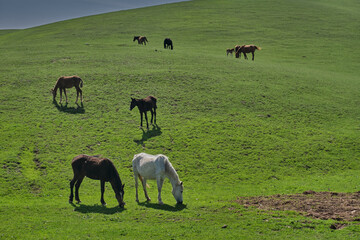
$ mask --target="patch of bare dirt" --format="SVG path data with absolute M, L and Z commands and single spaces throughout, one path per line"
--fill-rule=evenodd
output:
M 341 221 L 360 221 L 360 192 L 352 193 L 321 192 L 320 192 L 306 191 L 301 194 L 289 195 L 260 196 L 256 197 L 238 197 L 236 202 L 246 207 L 256 207 L 263 210 L 278 210 L 282 211 L 287 210 L 296 211 L 301 213 L 306 216 L 325 220 L 330 219 Z M 337 229 L 344 226 L 333 226 Z

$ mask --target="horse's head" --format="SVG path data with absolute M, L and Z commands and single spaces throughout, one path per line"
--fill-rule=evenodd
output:
M 134 36 L 133 42 L 134 41 L 136 40 L 140 37 L 138 36 Z
M 137 102 L 135 98 L 131 98 L 132 100 L 130 106 L 130 112 L 137 104 Z
M 124 207 L 125 203 L 123 200 L 124 198 L 124 188 L 125 184 L 121 185 L 120 184 L 120 188 L 118 193 L 116 193 L 116 198 L 118 202 L 120 207 Z
M 183 191 L 184 187 L 183 186 L 183 182 L 181 182 L 177 184 L 173 187 L 172 193 L 174 197 L 177 202 L 177 204 L 182 204 L 183 202 Z
M 55 100 L 57 91 L 56 91 L 53 89 L 50 90 L 53 96 L 53 100 Z

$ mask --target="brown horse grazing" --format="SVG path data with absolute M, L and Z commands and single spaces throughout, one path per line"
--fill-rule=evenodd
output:
M 154 120 L 154 124 L 156 124 L 156 112 L 157 106 L 156 104 L 157 100 L 156 98 L 152 96 L 149 96 L 143 99 L 139 99 L 131 98 L 132 100 L 130 106 L 130 111 L 136 106 L 138 107 L 141 117 L 141 122 L 140 126 L 142 129 L 143 117 L 143 113 L 145 114 L 145 118 L 147 123 L 147 129 L 149 129 L 147 114 L 147 110 L 151 112 L 151 125 L 153 122 L 153 118 Z
M 74 176 L 70 183 L 70 190 L 69 203 L 73 203 L 73 188 L 75 183 L 75 200 L 79 203 L 81 202 L 79 198 L 79 188 L 85 176 L 93 179 L 101 181 L 101 201 L 102 205 L 106 205 L 104 200 L 105 182 L 110 182 L 115 193 L 115 196 L 121 208 L 126 204 L 123 202 L 124 194 L 124 185 L 122 183 L 118 173 L 112 161 L 108 159 L 104 158 L 99 158 L 95 156 L 81 155 L 77 155 L 72 161 L 72 165 Z
M 83 81 L 80 77 L 76 76 L 63 76 L 58 79 L 53 89 L 51 89 L 51 91 L 53 95 L 53 99 L 54 103 L 56 101 L 55 99 L 57 94 L 57 90 L 59 87 L 60 91 L 60 104 L 62 101 L 62 92 L 63 90 L 66 98 L 66 104 L 68 101 L 65 88 L 70 88 L 75 87 L 77 92 L 77 96 L 76 101 L 77 104 L 79 93 L 80 93 L 81 102 L 83 102 L 82 95 L 82 91 L 79 87 L 83 87 Z
M 134 36 L 134 37 L 133 41 L 137 40 L 138 42 L 138 44 L 145 44 L 146 46 L 146 42 L 148 42 L 147 38 L 144 36 Z
M 247 58 L 248 60 L 246 53 L 252 53 L 252 59 L 254 62 L 254 54 L 255 50 L 261 50 L 261 48 L 254 45 L 244 45 L 240 47 L 236 52 L 236 58 L 237 58 L 241 57 L 241 53 L 243 53 L 246 60 Z
M 226 49 L 227 57 L 230 53 L 231 55 L 232 57 L 232 55 L 235 50 L 234 48 L 230 49 L 228 49 L 230 48 Z

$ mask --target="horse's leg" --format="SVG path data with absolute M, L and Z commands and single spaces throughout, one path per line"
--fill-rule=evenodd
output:
M 105 185 L 105 181 L 103 180 L 101 180 L 101 203 L 104 207 L 106 204 L 105 200 L 104 202 L 104 197 Z
M 160 176 L 157 176 L 157 180 L 158 194 L 158 202 L 161 206 L 163 203 L 161 197 L 161 191 L 163 184 L 164 180 L 165 179 Z
M 151 200 L 148 195 L 146 187 L 146 180 L 147 179 L 143 178 L 141 179 L 144 192 L 145 196 L 147 200 L 147 201 L 151 201 Z
M 153 117 L 154 113 L 152 109 L 150 109 L 151 115 L 151 123 L 153 126 Z
M 74 178 L 71 180 L 70 185 L 70 190 L 69 203 L 72 203 L 73 201 L 73 189 L 74 185 L 77 180 L 77 178 L 76 178 L 74 173 Z
M 156 109 L 155 107 L 153 111 L 154 117 L 154 125 L 156 125 Z
M 64 93 L 66 98 L 66 103 L 68 103 L 68 97 L 67 99 L 66 89 L 64 87 L 63 91 L 64 89 Z
M 136 190 L 136 202 L 139 202 L 138 197 L 138 173 L 134 171 L 135 186 Z
M 75 200 L 79 203 L 81 203 L 81 200 L 79 198 L 79 188 L 85 176 L 79 176 L 77 181 L 75 185 Z
M 144 113 L 147 125 L 147 130 L 149 130 L 148 118 L 147 117 L 147 112 L 145 111 Z
M 59 101 L 60 105 L 62 101 L 62 93 L 63 89 L 61 87 L 60 89 L 60 103 Z
M 140 111 L 141 119 L 140 128 L 142 128 L 143 124 L 143 113 L 144 112 Z
M 81 102 L 83 102 L 82 99 L 82 91 L 79 86 L 74 87 L 76 88 L 77 94 L 76 103 L 78 102 L 79 92 L 80 94 Z
M 79 87 L 75 86 L 77 93 L 76 102 L 75 103 L 79 102 L 78 101 L 79 93 Z
M 245 60 L 246 59 L 248 59 L 246 54 L 247 53 L 243 52 Z
M 252 52 L 252 61 L 254 61 L 254 52 Z

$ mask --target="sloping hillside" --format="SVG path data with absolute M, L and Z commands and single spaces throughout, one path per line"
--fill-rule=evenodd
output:
M 360 87 L 359 34 L 359 2 L 350 0 L 342 2 L 321 0 L 317 1 L 206 1 L 200 0 L 86 17 L 8 33 L 0 32 L 0 110 L 1 132 L 0 183 L 2 235 L 6 238 L 107 238 L 123 236 L 127 238 L 221 238 L 248 237 L 259 238 L 310 237 L 358 238 L 358 225 L 350 223 L 344 230 L 334 232 L 329 227 L 334 221 L 313 220 L 291 212 L 260 212 L 240 206 L 233 201 L 239 196 L 252 196 L 301 193 L 306 190 L 344 192 L 359 191 L 359 91 Z M 140 152 L 167 154 L 184 184 L 184 206 L 175 206 L 169 182 L 165 182 L 163 190 L 164 207 L 156 205 L 157 191 L 156 183 L 150 181 L 149 193 L 154 202 L 146 204 L 142 192 L 139 205 L 135 201 L 135 193 L 131 165 L 133 155 Z M 83 204 L 73 206 L 67 203 L 72 172 L 70 164 L 72 157 L 82 153 L 93 155 L 100 154 L 113 160 L 125 185 L 125 211 L 116 207 L 116 200 L 109 183 L 105 193 L 107 207 L 100 206 L 100 183 L 86 178 L 80 189 Z M 84 105 L 75 105 L 75 89 L 68 90 L 68 104 L 53 103 L 50 91 L 59 76 L 75 74 L 84 80 Z M 140 117 L 137 110 L 129 111 L 131 97 L 142 98 L 152 94 L 158 98 L 158 126 L 139 130 Z M 240 59 L 226 55 L 225 49 L 237 44 L 255 44 L 263 49 L 255 52 L 255 61 Z M 146 46 L 133 42 L 134 35 L 146 35 L 149 41 Z M 163 39 L 170 36 L 174 43 L 174 51 L 163 48 Z

